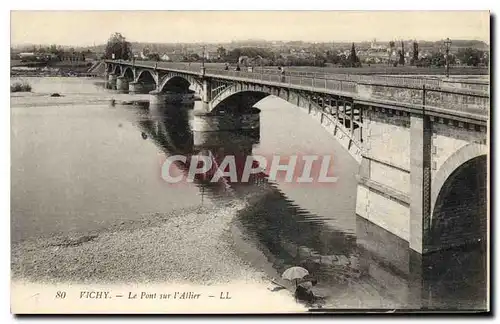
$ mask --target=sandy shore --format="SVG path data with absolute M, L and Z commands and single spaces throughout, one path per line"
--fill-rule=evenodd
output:
M 221 208 L 199 207 L 183 211 L 176 211 L 165 215 L 157 214 L 149 216 L 137 221 L 123 222 L 103 231 L 75 234 L 68 236 L 30 239 L 12 245 L 11 269 L 13 278 L 41 282 L 114 283 L 188 282 L 192 284 L 210 284 L 230 282 L 234 280 L 261 281 L 264 275 L 254 269 L 234 252 L 229 225 L 238 206 L 227 206 Z

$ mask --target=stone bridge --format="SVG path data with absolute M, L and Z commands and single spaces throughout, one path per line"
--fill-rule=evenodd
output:
M 227 130 L 252 113 L 252 107 L 266 96 L 273 95 L 296 105 L 302 113 L 308 114 L 330 133 L 360 165 L 356 213 L 367 220 L 406 241 L 411 249 L 422 254 L 484 240 L 487 232 L 487 164 L 488 156 L 489 92 L 481 88 L 438 85 L 415 80 L 385 77 L 381 78 L 364 76 L 355 80 L 337 75 L 325 75 L 321 78 L 288 74 L 282 75 L 265 71 L 245 72 L 185 65 L 180 67 L 163 63 L 147 62 L 106 61 L 106 78 L 117 90 L 135 93 L 147 91 L 150 95 L 150 109 L 171 99 L 177 100 L 188 93 L 189 87 L 193 87 L 200 95 L 202 103 L 197 111 L 198 120 L 193 126 L 198 131 Z M 227 120 L 221 123 L 221 116 L 227 116 Z

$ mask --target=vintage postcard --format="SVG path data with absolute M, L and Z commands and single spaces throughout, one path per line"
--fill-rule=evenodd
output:
M 192 314 L 342 312 L 490 312 L 489 274 L 490 13 L 486 11 L 11 11 L 11 139 L 11 312 L 16 314 L 125 313 Z

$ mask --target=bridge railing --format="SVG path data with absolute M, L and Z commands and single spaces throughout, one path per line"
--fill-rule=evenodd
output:
M 422 91 L 425 93 L 425 105 L 430 106 L 448 109 L 450 110 L 459 111 L 487 116 L 489 115 L 490 100 L 489 95 L 485 95 L 480 93 L 468 92 L 461 92 L 449 90 L 428 88 Z
M 307 88 L 313 91 L 324 89 L 348 94 L 361 99 L 378 99 L 400 103 L 406 103 L 431 106 L 476 114 L 488 115 L 490 102 L 489 92 L 472 88 L 468 85 L 462 86 L 444 87 L 442 80 L 420 80 L 401 78 L 396 83 L 394 76 L 379 76 L 375 77 L 363 75 L 335 75 L 336 78 L 328 77 L 319 78 L 296 74 L 295 72 L 287 72 L 283 75 L 276 70 L 270 73 L 263 69 L 256 69 L 252 72 L 228 70 L 212 67 L 206 67 L 205 73 L 214 76 L 227 76 L 250 80 L 259 80 L 272 83 L 279 84 L 285 87 L 295 86 Z M 185 63 L 181 63 L 173 65 L 158 67 L 163 68 L 188 71 L 199 74 L 201 70 L 199 65 L 192 65 Z M 137 66 L 151 67 L 155 63 L 149 62 L 137 62 Z M 473 81 L 472 85 L 477 85 Z
M 459 111 L 475 113 L 487 115 L 489 111 L 489 94 L 482 91 L 460 88 L 448 88 L 446 89 L 435 86 L 431 86 L 424 83 L 420 86 L 397 85 L 389 84 L 382 84 L 373 82 L 362 82 L 363 78 L 359 78 L 358 81 L 346 80 L 324 79 L 320 79 L 287 75 L 273 74 L 259 74 L 254 72 L 222 70 L 211 69 L 206 73 L 230 76 L 240 78 L 266 81 L 286 85 L 295 85 L 313 88 L 317 90 L 322 89 L 348 93 L 360 98 L 373 99 L 379 99 L 419 105 L 423 104 L 427 105 Z
M 442 108 L 450 110 L 476 114 L 487 116 L 489 112 L 490 101 L 489 94 L 486 94 L 481 91 L 453 89 L 446 89 L 425 85 L 421 87 L 405 87 L 389 85 L 383 85 L 371 83 L 357 83 L 357 94 L 359 98 L 388 100 L 389 101 Z
M 370 82 L 382 84 L 398 86 L 421 87 L 425 85 L 442 88 L 467 89 L 480 90 L 486 92 L 489 90 L 490 85 L 488 80 L 452 79 L 440 79 L 436 77 L 423 76 L 417 77 L 406 75 L 388 75 L 380 74 L 374 75 L 352 74 L 324 72 L 318 72 L 296 71 L 286 69 L 286 75 L 292 77 L 300 77 L 306 79 L 321 79 L 356 82 Z M 157 66 L 162 67 L 197 72 L 201 71 L 201 66 L 199 63 L 173 62 L 160 62 Z M 281 73 L 277 68 L 259 67 L 254 67 L 251 72 L 243 68 L 239 73 L 251 73 L 257 75 L 275 75 L 269 79 L 277 79 Z M 212 73 L 223 73 L 228 71 L 220 67 L 207 66 L 206 71 Z M 136 65 L 141 65 L 152 66 L 157 62 L 145 61 L 136 61 Z M 132 61 L 121 61 L 119 62 L 130 64 Z M 239 71 L 229 70 L 235 72 Z
M 368 82 L 345 80 L 323 79 L 310 78 L 275 74 L 258 74 L 250 72 L 232 71 L 224 71 L 219 74 L 248 79 L 255 79 L 288 85 L 295 85 L 307 87 L 317 90 L 322 89 L 348 93 L 359 98 L 374 99 L 378 99 L 418 105 L 424 105 L 483 115 L 488 115 L 490 102 L 489 94 L 480 91 L 467 89 L 456 89 L 450 88 L 446 89 L 434 86 L 430 86 L 423 83 L 422 86 L 415 86 L 383 84 Z M 209 71 L 214 74 L 221 71 Z
M 489 81 L 485 79 L 478 80 L 462 79 L 440 79 L 436 77 L 428 76 L 421 76 L 417 77 L 410 75 L 401 75 L 379 74 L 373 75 L 324 72 L 315 72 L 288 70 L 287 68 L 286 75 L 297 77 L 351 81 L 356 82 L 371 82 L 384 83 L 393 85 L 412 86 L 417 86 L 428 85 L 440 87 L 466 88 L 480 90 L 485 90 L 489 89 Z M 186 70 L 196 72 L 201 71 L 201 67 L 200 63 L 179 62 L 165 62 L 143 61 L 139 60 L 134 63 L 138 66 L 146 66 L 151 67 L 158 63 L 159 67 L 169 68 L 181 70 Z M 278 75 L 282 73 L 276 68 L 262 67 L 254 67 L 251 72 L 244 69 L 240 71 L 261 74 L 271 74 Z M 208 65 L 206 70 L 215 71 L 225 71 L 220 67 Z M 117 62 L 128 64 L 133 64 L 132 61 L 117 60 Z
M 456 88 L 465 88 L 479 90 L 488 91 L 489 87 L 489 81 L 483 80 L 442 79 L 426 77 L 415 77 L 404 75 L 372 75 L 350 74 L 325 73 L 313 72 L 291 71 L 287 70 L 286 75 L 297 77 L 313 78 L 318 79 L 325 79 L 340 80 L 358 82 L 373 82 L 391 85 L 408 86 L 416 86 L 421 87 L 424 85 L 447 88 L 447 87 Z M 276 69 L 256 69 L 255 73 L 276 74 L 280 74 L 280 71 Z

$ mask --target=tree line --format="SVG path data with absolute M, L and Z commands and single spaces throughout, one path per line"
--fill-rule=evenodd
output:
M 204 60 L 208 62 L 225 62 L 233 64 L 239 64 L 241 58 L 245 58 L 245 63 L 252 65 L 279 66 L 316 66 L 321 67 L 327 64 L 339 65 L 343 67 L 361 67 L 362 63 L 358 55 L 353 42 L 348 56 L 343 53 L 339 54 L 333 51 L 319 52 L 318 51 L 311 53 L 304 57 L 297 55 L 284 55 L 274 52 L 267 48 L 257 47 L 247 47 L 235 48 L 229 51 L 222 47 L 217 48 L 217 57 Z M 449 64 L 453 65 L 460 61 L 460 64 L 471 66 L 489 65 L 489 56 L 487 52 L 478 49 L 470 48 L 462 48 L 455 54 L 448 55 Z M 106 45 L 104 58 L 130 60 L 133 56 L 130 42 L 127 41 L 124 36 L 119 33 L 114 33 L 109 39 Z M 419 57 L 419 48 L 418 43 L 414 42 L 413 45 L 412 55 L 409 64 L 415 66 L 428 67 L 432 66 L 441 67 L 446 65 L 446 58 L 445 54 L 437 52 L 432 52 L 431 55 L 424 57 Z M 392 58 L 391 55 L 396 45 L 392 40 L 389 44 L 390 51 L 389 56 L 389 63 L 396 65 L 405 65 L 405 52 L 404 43 L 401 41 L 401 47 L 397 52 L 397 57 Z M 198 62 L 204 59 L 197 54 L 186 54 L 182 60 L 188 62 Z M 160 61 L 160 57 L 159 53 L 150 53 L 144 50 L 144 53 L 148 59 Z

